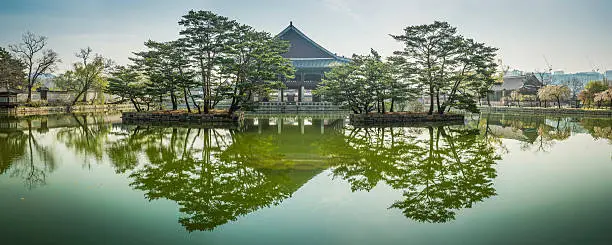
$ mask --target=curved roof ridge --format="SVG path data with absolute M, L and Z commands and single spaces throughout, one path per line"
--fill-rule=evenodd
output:
M 285 34 L 291 30 L 293 30 L 300 36 L 317 48 L 321 49 L 323 51 L 327 54 L 335 58 L 336 59 L 348 62 L 350 60 L 349 58 L 341 57 L 331 52 L 315 42 L 294 26 L 292 22 L 289 23 L 291 24 L 278 34 L 274 37 L 279 37 Z

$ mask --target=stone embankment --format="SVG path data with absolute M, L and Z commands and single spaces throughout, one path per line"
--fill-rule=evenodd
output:
M 431 123 L 456 124 L 464 124 L 464 115 L 460 114 L 445 114 L 441 115 L 437 114 L 431 115 L 416 113 L 399 113 L 377 114 L 371 113 L 373 114 L 351 114 L 349 118 L 351 125 L 358 126 L 404 126 L 419 125 Z
M 130 104 L 108 104 L 104 105 L 86 105 L 64 106 L 54 106 L 32 107 L 27 107 L 21 106 L 7 110 L 6 113 L 12 115 L 20 116 L 39 115 L 45 115 L 67 113 L 77 113 L 100 112 L 127 111 L 134 110 L 134 107 Z
M 486 113 L 497 113 L 516 114 L 557 115 L 568 115 L 589 116 L 593 116 L 612 117 L 612 110 L 581 109 L 577 108 L 551 108 L 529 107 L 479 107 L 480 111 Z

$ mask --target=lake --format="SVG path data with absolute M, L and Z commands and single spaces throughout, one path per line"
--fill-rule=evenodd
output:
M 612 118 L 543 117 L 494 114 L 472 115 L 467 118 L 465 125 L 379 128 L 355 128 L 348 125 L 345 117 L 330 115 L 269 115 L 250 117 L 239 127 L 214 128 L 198 127 L 163 127 L 122 124 L 119 114 L 81 114 L 12 118 L 0 117 L 0 244 L 386 244 L 612 244 Z

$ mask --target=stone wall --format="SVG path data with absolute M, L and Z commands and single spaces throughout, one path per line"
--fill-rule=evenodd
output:
M 496 113 L 519 114 L 529 114 L 552 115 L 572 115 L 591 116 L 595 116 L 612 117 L 612 110 L 590 110 L 574 108 L 551 108 L 529 107 L 480 107 L 481 112 L 490 113 Z
M 400 113 L 378 114 L 351 114 L 349 118 L 351 125 L 358 126 L 367 126 L 390 125 L 406 125 L 428 123 L 447 123 L 460 124 L 464 123 L 464 115 L 460 114 L 446 114 L 442 115 L 436 114 L 432 115 L 412 113 Z
M 71 113 L 94 112 L 102 112 L 123 111 L 127 111 L 134 110 L 133 105 L 129 104 L 107 104 L 103 105 L 86 105 L 64 106 L 55 106 L 33 107 L 22 107 L 22 106 L 7 110 L 7 114 L 13 114 L 21 116 L 28 115 L 42 115 L 64 113 Z
M 201 123 L 212 124 L 218 124 L 220 125 L 230 123 L 230 124 L 237 123 L 243 119 L 243 114 L 236 115 L 218 114 L 198 114 L 182 112 L 124 112 L 122 115 L 122 122 L 131 124 L 144 123 L 149 123 L 163 125 L 163 124 L 181 122 L 186 123 L 203 124 Z
M 64 91 L 48 91 L 47 96 L 47 102 L 51 104 L 66 104 L 71 103 L 76 95 L 76 93 Z M 87 94 L 87 102 L 98 98 L 99 94 L 93 91 L 89 91 Z M 25 93 L 21 93 L 17 95 L 17 101 L 20 103 L 25 103 L 27 99 L 27 92 Z M 107 94 L 102 95 L 105 97 L 104 101 L 112 101 L 117 100 L 117 96 Z M 32 91 L 32 101 L 40 101 L 40 92 Z

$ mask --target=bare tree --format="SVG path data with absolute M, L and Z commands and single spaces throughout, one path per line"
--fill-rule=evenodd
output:
M 28 92 L 27 102 L 31 102 L 31 97 L 32 87 L 34 87 L 38 81 L 39 76 L 45 73 L 51 72 L 53 70 L 56 63 L 61 62 L 56 52 L 50 49 L 44 49 L 47 45 L 47 37 L 43 36 L 39 36 L 30 32 L 27 32 L 22 35 L 22 43 L 14 45 L 9 45 L 10 50 L 25 64 L 27 71 L 27 83 L 26 85 Z
M 574 78 L 566 80 L 562 83 L 565 85 L 570 88 L 571 93 L 571 97 L 572 103 L 576 104 L 577 107 L 577 96 L 580 91 L 584 88 L 584 83 L 579 80 L 578 78 L 574 77 Z

